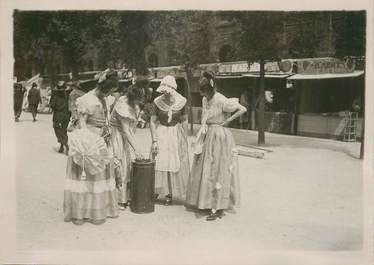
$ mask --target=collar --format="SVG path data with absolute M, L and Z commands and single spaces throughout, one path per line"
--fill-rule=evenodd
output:
M 154 100 L 154 102 L 158 108 L 162 110 L 167 112 L 171 110 L 174 111 L 180 111 L 185 105 L 187 101 L 185 97 L 176 92 L 174 95 L 175 101 L 173 105 L 169 105 L 165 102 L 164 95 L 162 95 L 158 97 Z

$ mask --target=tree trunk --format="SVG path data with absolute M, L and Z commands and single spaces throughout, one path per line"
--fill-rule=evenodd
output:
M 186 77 L 187 93 L 187 97 L 189 109 L 190 123 L 190 135 L 193 135 L 193 117 L 192 102 L 192 98 L 190 85 L 191 83 L 192 75 L 190 67 L 187 66 L 185 70 L 186 70 Z
M 265 131 L 264 133 L 265 127 L 265 77 L 265 63 L 263 59 L 261 59 L 260 62 L 260 74 L 259 99 L 258 120 L 258 145 L 265 144 Z
M 256 128 L 256 111 L 257 105 L 256 107 L 257 101 L 257 97 L 256 88 L 258 84 L 256 78 L 255 80 L 255 84 L 252 88 L 251 110 L 250 114 L 251 124 L 251 130 L 255 130 Z
M 360 159 L 364 159 L 364 146 L 365 130 L 365 115 L 363 115 L 362 127 L 361 134 L 361 139 L 360 154 Z
M 72 69 L 72 79 L 75 80 L 79 80 L 79 76 L 78 63 L 76 62 L 75 61 L 71 67 Z
M 57 82 L 56 78 L 55 63 L 55 52 L 53 48 L 52 49 L 50 55 L 51 56 L 47 59 L 48 61 L 47 70 L 48 68 L 48 74 L 50 78 L 51 82 L 51 88 L 53 88 L 55 87 Z

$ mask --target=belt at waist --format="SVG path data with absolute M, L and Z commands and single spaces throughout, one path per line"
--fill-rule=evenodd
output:
M 94 127 L 101 128 L 105 126 L 105 120 L 102 120 L 89 118 L 87 120 L 87 124 L 88 124 Z
M 220 124 L 210 123 L 205 124 L 209 127 L 212 126 L 218 126 L 222 127 L 222 125 Z
M 178 123 L 174 124 L 164 124 L 160 123 L 159 125 L 166 127 L 173 127 L 177 126 Z

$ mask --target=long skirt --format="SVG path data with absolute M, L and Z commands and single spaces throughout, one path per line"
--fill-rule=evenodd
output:
M 58 143 L 65 145 L 67 144 L 68 140 L 67 129 L 65 128 L 58 127 L 54 127 L 55 134 L 57 139 Z
M 18 97 L 14 99 L 14 113 L 16 118 L 19 118 L 22 112 L 23 97 Z
M 218 209 L 216 210 L 227 209 L 239 205 L 240 199 L 239 170 L 238 172 L 238 155 L 235 147 L 235 143 L 232 135 L 229 129 L 223 127 L 218 125 L 210 125 L 203 143 L 202 153 L 194 155 L 191 177 L 188 182 L 186 204 L 201 209 Z
M 180 201 L 184 201 L 186 197 L 186 192 L 187 182 L 190 175 L 190 166 L 188 154 L 188 146 L 187 137 L 181 125 L 179 124 L 175 126 L 169 127 L 159 125 L 157 129 L 158 142 L 159 151 L 156 157 L 155 176 L 155 193 L 161 196 L 172 195 L 174 200 Z M 168 189 L 170 185 L 171 190 Z
M 35 118 L 37 115 L 38 104 L 29 104 L 29 109 L 32 114 L 33 117 Z
M 115 127 L 111 127 L 113 128 L 112 133 L 112 141 L 111 143 L 113 151 L 115 163 L 114 162 L 115 171 L 114 169 L 116 180 L 121 182 L 121 187 L 117 190 L 118 194 L 118 203 L 127 203 L 130 198 L 130 184 L 129 184 L 131 176 L 131 168 L 132 164 L 131 164 L 134 159 L 134 154 L 131 148 L 129 143 L 124 139 L 119 129 Z
M 108 164 L 105 170 L 97 174 L 93 175 L 86 172 L 86 176 L 83 180 L 81 177 L 83 169 L 74 162 L 72 157 L 68 157 L 65 189 L 64 194 L 64 220 L 68 222 L 74 219 L 79 220 L 102 221 L 109 217 L 113 218 L 118 217 L 118 213 L 117 196 L 115 188 L 114 171 L 113 163 Z

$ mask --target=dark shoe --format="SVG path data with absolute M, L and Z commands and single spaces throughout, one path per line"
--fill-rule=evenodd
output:
M 107 221 L 104 219 L 102 220 L 92 220 L 91 223 L 95 225 L 101 225 L 105 223 Z
M 83 225 L 84 224 L 84 220 L 78 219 L 72 219 L 72 223 L 76 225 Z
M 62 144 L 61 143 L 60 148 L 58 151 L 59 153 L 63 153 L 64 152 L 64 148 Z
M 17 116 L 15 119 L 15 122 L 19 122 L 19 118 Z
M 168 206 L 172 204 L 172 196 L 171 195 L 167 195 L 165 198 L 165 204 L 163 205 Z
M 127 203 L 118 203 L 119 210 L 123 211 L 126 210 L 127 206 Z
M 213 221 L 217 219 L 217 218 L 221 218 L 225 215 L 224 214 L 222 210 L 220 210 L 213 213 L 212 211 L 209 215 L 210 216 L 207 216 L 206 220 L 209 221 Z
M 157 200 L 159 196 L 159 194 L 154 194 L 154 199 Z
M 33 118 L 33 122 L 36 122 L 38 120 L 34 119 Z

